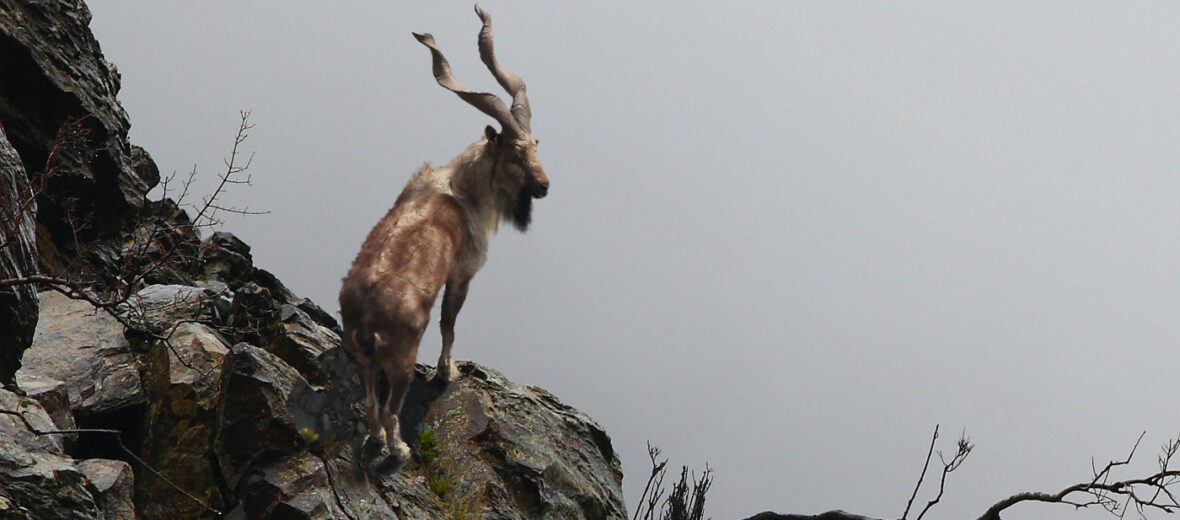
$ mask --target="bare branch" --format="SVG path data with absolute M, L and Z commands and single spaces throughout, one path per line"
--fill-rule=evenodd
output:
M 943 469 L 940 481 L 938 493 L 935 498 L 929 501 L 916 519 L 921 520 L 928 511 L 941 500 L 944 493 L 946 480 L 948 474 L 958 469 L 974 447 L 966 436 L 964 431 L 961 435 L 956 444 L 957 450 L 949 461 L 945 460 L 941 452 L 939 452 L 940 461 L 943 463 Z
M 1000 520 L 1000 513 L 1006 509 L 1021 502 L 1061 503 L 1081 508 L 1097 505 L 1122 518 L 1132 506 L 1142 516 L 1145 509 L 1154 509 L 1169 513 L 1180 511 L 1180 505 L 1170 486 L 1174 485 L 1180 477 L 1180 470 L 1169 469 L 1170 462 L 1180 444 L 1180 437 L 1166 442 L 1158 459 L 1159 471 L 1145 477 L 1114 481 L 1109 480 L 1114 469 L 1129 464 L 1144 435 L 1141 434 L 1126 459 L 1109 461 L 1101 470 L 1096 470 L 1091 481 L 1071 485 L 1055 493 L 1037 492 L 1018 493 L 992 505 L 978 520 Z M 1081 500 L 1070 498 L 1076 494 L 1086 498 Z
M 912 505 L 921 487 L 928 469 L 934 450 L 936 442 L 939 436 L 939 427 L 941 426 L 936 424 L 927 453 L 924 465 L 911 496 L 908 501 L 902 516 L 900 520 L 906 520 Z
M 29 431 L 39 436 L 52 435 L 66 435 L 84 433 L 95 433 L 112 435 L 123 452 L 163 481 L 206 510 L 220 517 L 223 513 L 209 505 L 173 482 L 126 447 L 122 438 L 122 430 L 89 428 L 41 431 L 31 425 L 21 412 L 0 409 L 0 414 L 14 416 L 20 419 Z

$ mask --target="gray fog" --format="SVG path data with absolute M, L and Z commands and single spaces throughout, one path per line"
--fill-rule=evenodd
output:
M 1148 432 L 1125 478 L 1153 472 L 1158 446 L 1180 431 L 1176 407 L 1180 294 L 1180 7 L 1167 2 L 508 2 L 488 0 L 500 63 L 526 80 L 542 159 L 552 184 L 526 236 L 502 226 L 458 320 L 455 356 L 492 366 L 517 381 L 546 388 L 604 425 L 622 458 L 628 504 L 633 507 L 649 470 L 645 442 L 659 445 L 674 464 L 716 470 L 706 512 L 717 520 L 742 518 L 764 510 L 813 514 L 835 508 L 881 517 L 900 517 L 922 464 L 934 425 L 942 424 L 944 452 L 963 429 L 977 446 L 928 518 L 970 518 L 1018 490 L 1052 491 L 1091 478 L 1091 462 L 1124 457 L 1142 431 Z M 229 218 L 223 227 L 252 245 L 255 262 L 333 313 L 339 285 L 364 237 L 422 162 L 447 163 L 495 122 L 434 83 L 429 54 L 409 33 L 432 32 L 465 86 L 504 95 L 478 59 L 475 40 L 480 25 L 470 2 L 146 2 L 92 1 L 94 34 L 123 77 L 122 101 L 132 120 L 131 140 L 149 150 L 164 172 L 199 171 L 196 193 L 209 193 L 232 142 L 240 108 L 252 110 L 253 187 L 233 187 L 225 202 L 269 214 Z M 1067 506 L 1019 505 L 1005 519 L 1106 518 L 1102 511 L 1078 512 Z M 434 325 L 424 339 L 419 360 L 433 364 L 441 341 Z

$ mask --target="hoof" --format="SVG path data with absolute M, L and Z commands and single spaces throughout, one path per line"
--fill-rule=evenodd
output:
M 391 475 L 404 467 L 411 457 L 410 447 L 403 442 L 399 442 L 392 450 L 380 439 L 372 436 L 367 436 L 360 450 L 360 460 L 364 468 L 371 473 L 379 475 Z
M 458 369 L 454 362 L 443 365 L 441 364 L 437 367 L 435 372 L 430 381 L 440 381 L 446 383 L 452 382 L 459 374 Z
M 383 441 L 373 436 L 367 436 L 361 447 L 359 460 L 364 468 L 372 472 L 377 473 L 391 455 L 390 451 Z
M 391 450 L 387 449 L 383 452 L 386 456 L 381 459 L 374 462 L 373 469 L 375 473 L 382 475 L 391 475 L 398 472 L 406 465 L 410 458 L 410 447 L 401 441 L 400 445 Z
M 405 466 L 408 461 L 406 460 L 399 460 L 395 457 L 391 456 L 376 462 L 376 463 L 373 467 L 373 472 L 378 475 L 387 476 L 393 475 L 400 471 Z

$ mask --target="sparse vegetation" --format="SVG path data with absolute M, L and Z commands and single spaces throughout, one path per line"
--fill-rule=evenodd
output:
M 437 443 L 433 429 L 424 425 L 418 435 L 418 457 L 423 464 L 429 464 L 438 458 Z
M 670 492 L 664 487 L 668 459 L 660 459 L 662 451 L 648 443 L 648 449 L 652 470 L 631 520 L 703 520 L 706 494 L 711 486 L 713 478 L 712 471 L 707 464 L 699 477 L 686 466 L 682 466 L 679 480 L 673 486 Z
M 442 479 L 436 480 L 428 480 L 428 485 L 431 491 L 440 498 L 443 498 L 447 491 L 452 487 L 452 483 L 450 480 Z

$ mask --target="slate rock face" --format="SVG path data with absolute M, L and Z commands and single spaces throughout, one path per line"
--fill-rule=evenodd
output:
M 452 496 L 460 510 L 477 518 L 530 519 L 587 519 L 626 518 L 626 511 L 619 492 L 622 476 L 617 456 L 606 433 L 589 417 L 561 403 L 556 397 L 540 388 L 517 385 L 493 370 L 464 362 L 459 368 L 463 376 L 426 410 L 419 436 L 419 454 L 423 451 L 422 442 L 428 441 L 435 456 L 427 456 L 425 465 L 429 479 L 433 480 L 445 499 Z
M 109 216 L 120 215 L 143 204 L 145 194 L 153 186 L 138 173 L 151 171 L 138 163 L 126 136 L 130 125 L 126 113 L 116 99 L 120 85 L 118 72 L 103 56 L 99 45 L 89 30 L 90 12 L 82 1 L 29 2 L 18 0 L 0 0 L 0 77 L 5 78 L 0 84 L 0 119 L 28 172 L 41 172 L 56 142 L 59 130 L 68 120 L 81 120 L 89 135 L 85 147 L 96 152 L 87 165 L 82 165 L 77 157 L 62 173 L 76 179 L 67 185 L 72 195 L 83 197 L 87 206 L 94 212 Z M 118 222 L 94 222 L 105 226 Z
M 224 359 L 230 351 L 221 336 L 204 325 L 196 323 L 184 323 L 177 326 L 169 338 L 169 344 L 157 341 L 148 354 L 144 366 L 144 385 L 149 404 L 141 435 L 140 456 L 172 482 L 212 507 L 221 507 L 225 504 L 220 476 L 216 468 L 210 461 L 216 430 L 216 406 L 219 399 L 219 384 Z M 152 500 L 141 500 L 140 517 L 146 519 L 200 518 L 208 513 L 204 506 L 193 501 L 159 478 L 146 476 L 135 481 L 136 495 Z
M 36 260 L 37 256 L 36 239 L 34 234 L 36 207 L 23 165 L 0 124 L 0 279 L 21 278 L 38 272 Z M 0 386 L 12 386 L 23 352 L 31 345 L 38 312 L 38 302 L 35 285 L 26 285 L 0 289 Z
M 217 421 L 220 426 L 214 449 L 223 474 L 228 482 L 237 482 L 254 467 L 280 459 L 283 454 L 299 451 L 302 440 L 287 402 L 296 384 L 306 387 L 306 383 L 296 371 L 271 354 L 257 347 L 242 343 L 234 346 L 224 362 Z
M 134 478 L 131 467 L 128 463 L 122 461 L 99 459 L 89 459 L 78 462 L 77 466 L 90 482 L 94 489 L 96 499 L 105 520 L 134 520 L 136 516 L 132 499 L 134 486 L 133 482 Z
M 123 326 L 106 313 L 97 311 L 92 305 L 84 301 L 70 299 L 55 292 L 40 293 L 42 309 L 32 348 L 25 353 L 22 370 L 17 374 L 18 384 L 25 375 L 49 377 L 66 383 L 73 415 L 80 418 L 114 412 L 145 403 L 145 398 L 129 343 L 123 335 Z
M 0 389 L 0 518 L 39 520 L 49 518 L 71 520 L 103 520 L 103 515 L 87 478 L 64 453 L 61 441 L 54 435 L 40 435 L 36 433 L 54 430 L 55 426 L 49 415 L 35 400 Z

